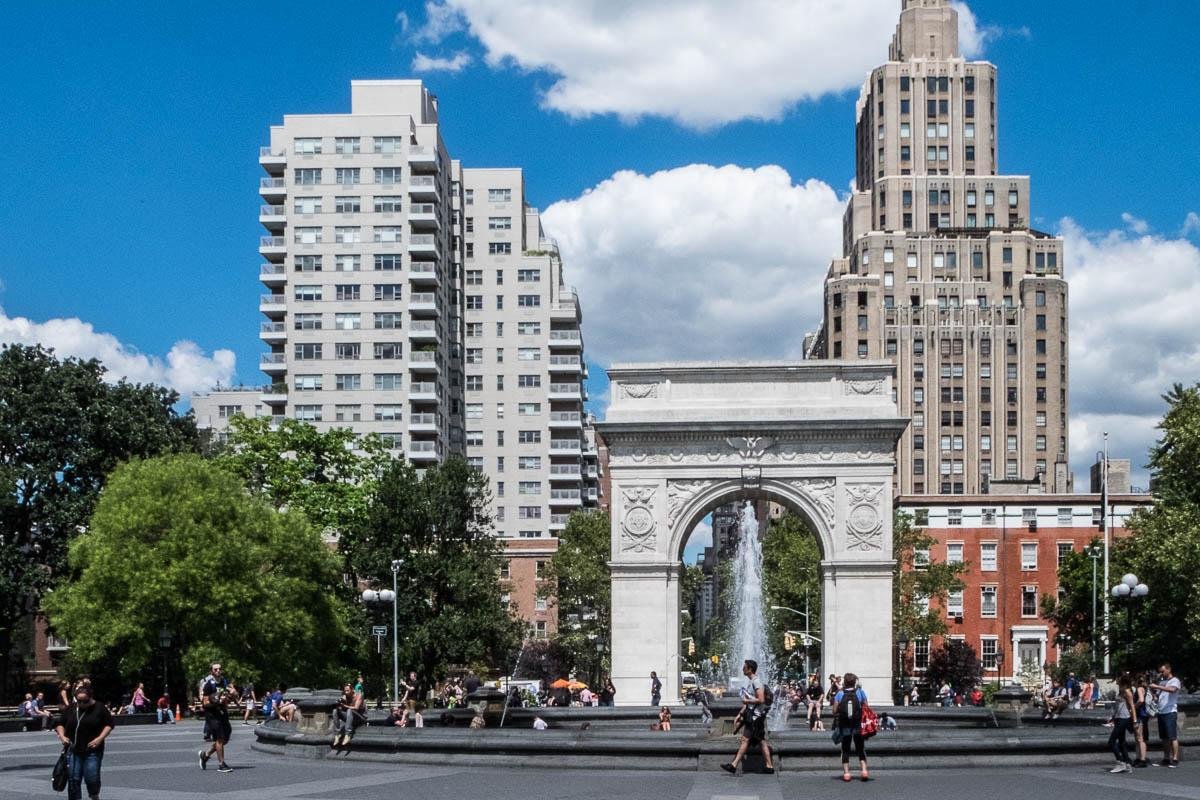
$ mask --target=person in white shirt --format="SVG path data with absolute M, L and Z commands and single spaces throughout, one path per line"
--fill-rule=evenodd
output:
M 540 716 L 536 716 L 533 725 L 533 729 L 541 731 L 548 729 L 548 725 Z
M 1149 688 L 1156 692 L 1158 703 L 1158 725 L 1159 735 L 1163 745 L 1164 757 L 1157 765 L 1175 769 L 1179 762 L 1180 748 L 1178 737 L 1178 695 L 1182 687 L 1180 680 L 1173 675 L 1172 665 L 1165 663 L 1159 669 L 1160 681 Z

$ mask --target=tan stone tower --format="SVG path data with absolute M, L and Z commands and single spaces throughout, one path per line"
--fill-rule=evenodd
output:
M 997 174 L 996 67 L 990 63 L 964 60 L 958 46 L 958 12 L 945 0 L 904 0 L 888 63 L 869 74 L 856 108 L 856 186 L 844 218 L 844 256 L 832 262 L 826 281 L 824 320 L 809 349 L 809 356 L 839 359 L 892 359 L 897 367 L 897 400 L 901 413 L 913 419 L 898 448 L 897 490 L 901 494 L 953 494 L 986 492 L 991 478 L 1036 479 L 1046 490 L 1069 490 L 1067 426 L 1068 389 L 1067 286 L 1063 276 L 1063 240 L 1030 228 L 1030 178 Z

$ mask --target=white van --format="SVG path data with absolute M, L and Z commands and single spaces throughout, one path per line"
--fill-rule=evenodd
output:
M 693 672 L 685 671 L 681 671 L 680 676 L 680 695 L 681 699 L 686 699 L 691 692 L 698 688 L 698 676 Z

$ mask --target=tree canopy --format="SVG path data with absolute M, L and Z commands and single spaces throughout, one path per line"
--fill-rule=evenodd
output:
M 911 515 L 896 511 L 893 526 L 893 556 L 896 563 L 893 579 L 893 636 L 897 639 L 924 640 L 947 633 L 945 614 L 940 606 L 945 607 L 949 592 L 961 590 L 965 585 L 959 576 L 966 570 L 966 563 L 952 564 L 937 561 L 928 555 L 935 540 L 915 525 Z
M 589 512 L 577 511 L 571 515 L 559 538 L 558 550 L 550 561 L 545 576 L 546 580 L 537 588 L 539 596 L 547 599 L 558 611 L 558 632 L 554 640 L 568 661 L 568 667 L 593 682 L 598 681 L 606 670 L 607 661 L 604 654 L 597 651 L 596 644 L 598 640 L 611 644 L 611 577 L 608 563 L 610 556 L 611 524 L 609 515 L 603 511 Z
M 931 652 L 926 675 L 931 685 L 936 688 L 944 682 L 949 684 L 955 691 L 965 693 L 980 683 L 983 672 L 981 663 L 973 647 L 965 641 L 956 639 L 947 639 Z
M 523 633 L 523 624 L 513 618 L 503 600 L 499 576 L 504 557 L 501 543 L 494 537 L 489 512 L 490 494 L 486 477 L 460 457 L 453 457 L 419 474 L 407 461 L 394 461 L 382 476 L 362 522 L 344 531 L 339 544 L 357 578 L 391 589 L 393 559 L 404 562 L 397 576 L 400 629 L 400 657 L 402 668 L 416 670 L 423 689 L 443 677 L 450 665 L 482 663 L 498 669 L 510 669 Z
M 337 559 L 301 513 L 279 512 L 245 492 L 238 478 L 196 455 L 178 455 L 131 461 L 113 471 L 88 528 L 70 545 L 70 566 L 77 577 L 46 597 L 45 608 L 55 629 L 70 638 L 72 665 L 83 670 L 100 661 L 114 665 L 122 677 L 133 678 L 158 655 L 160 628 L 174 633 L 182 668 L 190 678 L 204 674 L 211 660 L 221 660 L 230 675 L 240 680 L 272 680 L 313 685 L 335 685 L 351 645 Z
M 86 525 L 106 478 L 117 464 L 130 458 L 199 450 L 200 439 L 191 415 L 179 415 L 174 408 L 180 397 L 174 392 L 161 386 L 105 382 L 106 370 L 97 360 L 58 359 L 52 351 L 39 346 L 7 345 L 0 348 L 0 616 L 0 669 L 8 676 L 13 626 L 18 618 L 36 608 L 40 596 L 59 579 L 65 566 L 68 542 Z
M 810 634 L 821 639 L 822 584 L 820 571 L 821 549 L 816 537 L 802 518 L 789 512 L 772 521 L 763 545 L 763 596 L 768 609 L 774 605 L 804 612 L 807 608 Z M 790 611 L 768 611 L 766 619 L 768 639 L 773 651 L 783 658 L 788 657 L 783 646 L 784 633 L 789 630 L 805 630 L 805 618 Z M 810 651 L 814 656 L 819 648 Z

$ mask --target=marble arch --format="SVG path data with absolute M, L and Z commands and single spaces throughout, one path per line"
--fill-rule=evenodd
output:
M 611 485 L 612 671 L 619 705 L 647 704 L 650 670 L 657 671 L 664 684 L 664 703 L 679 697 L 679 581 L 682 549 L 695 523 L 719 503 L 759 496 L 775 500 L 806 516 L 818 536 L 823 552 L 823 672 L 855 671 L 877 704 L 891 702 L 892 482 L 896 443 L 909 421 L 898 416 L 893 398 L 893 367 L 885 362 L 798 362 L 670 363 L 614 365 L 609 371 L 612 399 L 605 421 L 597 425 L 608 446 Z

